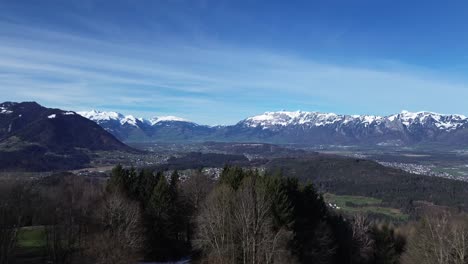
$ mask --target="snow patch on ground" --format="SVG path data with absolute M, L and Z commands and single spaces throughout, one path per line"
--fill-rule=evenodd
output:
M 0 107 L 0 113 L 3 114 L 9 114 L 13 113 L 13 112 L 4 107 Z

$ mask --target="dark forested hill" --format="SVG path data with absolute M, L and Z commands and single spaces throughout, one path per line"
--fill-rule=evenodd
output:
M 311 181 L 321 192 L 330 192 L 338 194 L 369 196 L 383 199 L 386 204 L 400 208 L 412 207 L 409 205 L 415 201 L 428 201 L 437 204 L 468 209 L 468 183 L 448 179 L 411 174 L 397 169 L 385 167 L 373 161 L 326 155 L 317 155 L 304 158 L 288 158 L 274 159 L 266 165 L 269 171 L 274 172 L 280 171 L 284 175 L 299 178 L 304 181 Z
M 76 168 L 90 161 L 85 151 L 112 150 L 130 151 L 131 149 L 95 123 L 73 112 L 47 108 L 33 102 L 15 103 L 8 102 L 0 104 L 0 169 L 42 170 Z

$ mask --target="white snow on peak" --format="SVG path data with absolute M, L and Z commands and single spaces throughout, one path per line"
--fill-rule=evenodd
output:
M 53 119 L 56 118 L 56 114 L 53 114 L 48 116 L 49 119 Z
M 337 129 L 340 127 L 346 127 L 361 126 L 365 128 L 371 128 L 375 127 L 395 129 L 404 128 L 410 129 L 415 126 L 422 126 L 449 131 L 468 125 L 468 117 L 461 115 L 448 115 L 425 111 L 415 112 L 411 112 L 404 110 L 397 114 L 385 116 L 363 115 L 341 115 L 333 113 L 328 113 L 299 111 L 287 111 L 284 110 L 275 112 L 268 112 L 255 116 L 249 117 L 238 124 L 249 127 L 259 127 L 263 129 L 291 126 L 318 127 L 327 127 L 332 126 Z M 122 125 L 126 124 L 134 126 L 138 126 L 144 124 L 152 126 L 162 122 L 178 121 L 185 122 L 191 122 L 186 119 L 174 116 L 166 116 L 154 117 L 148 120 L 130 115 L 125 115 L 115 112 L 104 112 L 93 110 L 88 112 L 76 112 L 79 114 L 98 123 L 98 124 L 107 121 L 114 121 L 118 122 Z M 5 110 L 0 108 L 1 114 Z
M 255 116 L 248 118 L 244 121 L 248 126 L 253 127 L 266 127 L 277 126 L 300 125 L 307 124 L 315 126 L 322 126 L 332 124 L 340 121 L 344 121 L 344 116 L 337 115 L 333 113 L 325 113 L 311 112 L 297 111 L 293 112 L 285 111 L 279 111 L 277 112 L 265 112 L 264 114 Z
M 128 124 L 133 126 L 137 126 L 137 120 L 140 120 L 131 115 L 127 115 L 125 116 L 119 113 L 110 111 L 111 112 L 106 112 L 94 110 L 87 112 L 77 112 L 82 116 L 98 123 L 101 123 L 107 121 L 118 121 L 121 125 Z
M 423 125 L 424 124 L 433 124 L 438 128 L 444 130 L 452 130 L 457 128 L 466 124 L 468 120 L 466 116 L 462 115 L 449 115 L 436 113 L 427 111 L 413 112 L 406 111 L 402 111 L 399 115 L 393 116 L 392 117 L 401 121 L 401 123 L 408 127 L 417 124 Z
M 374 123 L 374 122 L 379 123 L 384 119 L 383 117 L 379 116 L 368 115 L 364 115 L 362 116 L 355 116 L 354 118 L 355 120 L 359 120 L 361 123 L 368 124 L 368 125 Z
M 122 125 L 126 124 L 134 126 L 138 126 L 138 122 L 150 125 L 154 125 L 160 122 L 167 121 L 179 121 L 190 122 L 185 119 L 179 117 L 173 116 L 167 116 L 155 117 L 149 120 L 142 118 L 138 118 L 132 115 L 125 115 L 115 112 L 105 112 L 94 110 L 86 112 L 87 111 L 77 112 L 80 115 L 97 123 L 102 123 L 106 121 L 118 121 Z
M 127 115 L 120 119 L 120 121 L 121 125 L 127 124 L 135 126 L 137 126 L 137 121 L 138 119 L 131 115 Z
M 152 125 L 156 124 L 160 122 L 171 121 L 188 122 L 190 122 L 187 120 L 179 117 L 173 116 L 162 116 L 158 117 L 154 117 L 150 120 L 149 120 L 151 125 Z
M 84 117 L 99 123 L 100 121 L 119 120 L 125 118 L 122 114 L 115 112 L 106 112 L 94 110 L 93 110 L 86 112 L 87 111 L 76 112 L 80 115 Z
M 240 123 L 249 127 L 261 127 L 264 129 L 280 126 L 301 125 L 306 125 L 310 127 L 317 127 L 333 125 L 340 125 L 360 124 L 365 127 L 382 125 L 385 126 L 391 126 L 396 122 L 401 124 L 409 128 L 414 125 L 421 125 L 434 126 L 439 129 L 450 130 L 455 129 L 468 123 L 468 118 L 462 115 L 445 115 L 426 111 L 416 112 L 403 111 L 398 114 L 386 116 L 360 115 L 339 115 L 332 113 L 306 112 L 300 111 L 290 112 L 282 110 L 277 112 L 266 112 L 263 114 L 247 118 Z

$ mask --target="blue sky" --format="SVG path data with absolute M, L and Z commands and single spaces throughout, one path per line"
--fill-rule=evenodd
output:
M 342 113 L 387 115 L 404 109 L 412 111 L 427 110 L 445 113 L 467 114 L 468 84 L 468 3 L 464 1 L 414 1 L 354 0 L 299 1 L 147 0 L 82 0 L 78 1 L 46 0 L 0 0 L 0 101 L 36 101 L 47 106 L 75 110 L 112 110 L 144 117 L 159 115 L 177 115 L 203 124 L 231 124 L 250 115 L 283 109 Z

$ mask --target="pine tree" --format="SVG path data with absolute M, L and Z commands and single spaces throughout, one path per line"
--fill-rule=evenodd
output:
M 180 176 L 179 175 L 177 170 L 174 170 L 170 177 L 169 188 L 174 202 L 176 200 L 178 187 L 179 181 Z
M 120 164 L 119 164 L 113 168 L 111 173 L 111 177 L 107 186 L 108 191 L 116 191 L 116 190 L 125 192 L 125 179 L 127 174 L 127 170 L 123 168 L 124 167 Z
M 170 239 L 170 232 L 171 224 L 170 220 L 171 206 L 171 200 L 172 200 L 169 186 L 164 176 L 160 173 L 158 173 L 156 178 L 157 182 L 152 191 L 146 207 L 147 216 L 147 227 L 149 238 L 150 253 L 154 257 L 159 258 L 159 260 L 163 260 L 171 255 L 170 251 L 172 243 Z
M 235 190 L 239 188 L 242 183 L 243 179 L 247 176 L 243 169 L 239 167 L 232 167 L 226 166 L 223 170 L 223 172 L 221 173 L 219 182 L 222 184 L 226 184 Z
M 147 208 L 148 208 L 150 215 L 154 216 L 156 219 L 161 220 L 167 221 L 169 217 L 169 213 L 172 200 L 170 189 L 165 177 L 157 177 L 157 183 L 154 187 L 149 200 Z
M 136 194 L 139 198 L 139 199 L 145 206 L 147 204 L 157 183 L 157 178 L 158 176 L 155 177 L 152 171 L 148 169 L 144 169 L 140 171 L 138 179 L 138 183 L 135 187 L 137 191 Z

